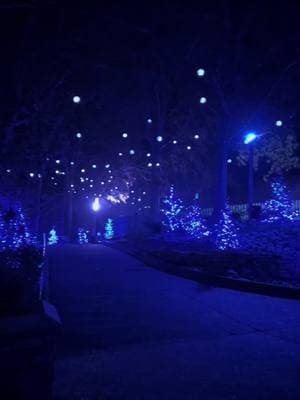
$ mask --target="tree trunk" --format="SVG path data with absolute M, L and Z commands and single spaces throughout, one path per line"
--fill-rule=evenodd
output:
M 228 147 L 227 141 L 225 139 L 221 141 L 219 149 L 218 166 L 217 171 L 216 192 L 215 197 L 214 218 L 218 218 L 222 209 L 224 208 L 227 200 L 228 190 L 228 165 L 227 161 Z

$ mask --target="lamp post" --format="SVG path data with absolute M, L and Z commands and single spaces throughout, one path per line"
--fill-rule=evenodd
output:
M 95 239 L 95 244 L 97 241 L 97 214 L 101 207 L 100 204 L 99 198 L 97 196 L 92 203 L 92 208 L 94 212 L 95 217 L 94 222 L 94 228 L 93 235 Z
M 248 171 L 248 210 L 250 213 L 253 205 L 254 195 L 254 141 L 256 140 L 257 136 L 254 132 L 249 132 L 251 133 L 247 133 L 244 137 L 244 144 L 248 145 L 249 150 Z

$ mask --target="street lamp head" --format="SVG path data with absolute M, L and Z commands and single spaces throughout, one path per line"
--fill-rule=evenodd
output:
M 100 204 L 99 199 L 100 198 L 96 197 L 93 202 L 92 205 L 92 207 L 93 211 L 98 212 L 100 209 Z
M 253 142 L 257 137 L 257 135 L 253 132 L 249 132 L 251 133 L 247 133 L 244 137 L 244 144 L 249 144 Z

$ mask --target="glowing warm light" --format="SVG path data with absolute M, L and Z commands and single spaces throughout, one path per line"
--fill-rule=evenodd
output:
M 201 97 L 199 101 L 200 101 L 201 104 L 205 104 L 207 101 L 206 97 Z
M 100 202 L 98 197 L 96 197 L 93 202 L 92 205 L 93 212 L 94 211 L 96 212 L 100 210 Z
M 81 99 L 80 96 L 74 96 L 73 98 L 73 102 L 77 104 L 80 103 Z
M 248 144 L 254 141 L 257 137 L 257 135 L 253 132 L 249 132 L 251 133 L 246 134 L 244 138 L 244 144 Z

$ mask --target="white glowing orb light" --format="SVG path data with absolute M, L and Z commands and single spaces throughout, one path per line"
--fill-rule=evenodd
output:
M 147 153 L 146 155 L 147 157 L 151 157 L 151 153 Z
M 84 173 L 85 173 L 85 169 L 81 169 L 81 172 Z
M 61 172 L 59 170 L 55 170 L 55 173 L 58 174 Z
M 201 97 L 199 101 L 201 105 L 202 104 L 205 104 L 207 102 L 207 98 L 205 97 Z
M 123 133 L 122 136 L 123 138 L 127 138 L 128 136 L 128 134 L 127 133 Z
M 75 164 L 72 160 L 70 163 L 70 165 L 74 165 Z
M 105 167 L 107 170 L 110 166 L 110 164 L 106 164 Z
M 93 211 L 98 212 L 100 209 L 100 202 L 98 197 L 96 197 L 93 202 L 92 205 L 92 207 Z
M 150 124 L 152 123 L 152 119 L 150 117 L 148 120 L 147 118 L 147 123 Z
M 32 179 L 34 177 L 34 173 L 30 172 L 32 173 L 29 173 L 29 175 Z
M 244 138 L 244 144 L 248 144 L 254 141 L 257 137 L 257 135 L 253 132 L 249 132 L 251 133 L 246 134 Z
M 195 134 L 194 137 L 194 139 L 198 140 L 200 137 L 198 134 Z
M 202 77 L 205 75 L 205 70 L 203 68 L 199 68 L 197 71 L 197 76 Z
M 98 168 L 97 167 L 96 164 L 93 164 L 92 167 L 94 169 Z
M 160 163 L 156 163 L 156 167 L 160 167 Z
M 173 140 L 173 144 L 177 144 L 178 143 L 177 140 Z
M 134 155 L 135 154 L 135 150 L 131 149 L 129 152 L 130 155 Z
M 187 146 L 187 150 L 191 150 L 191 146 Z
M 163 137 L 161 136 L 157 136 L 156 139 L 158 142 L 162 142 L 163 141 Z
M 104 185 L 106 183 L 103 181 L 101 181 L 101 185 Z
M 227 161 L 227 163 L 232 163 L 232 159 L 229 158 Z
M 277 127 L 281 127 L 283 124 L 284 123 L 280 120 L 277 120 L 275 124 L 276 124 Z
M 147 165 L 148 167 L 152 167 L 154 165 L 152 163 L 148 163 Z
M 58 159 L 54 162 L 56 162 L 56 164 L 60 164 L 60 160 Z
M 78 132 L 77 131 L 76 136 L 78 139 L 82 138 L 82 133 Z
M 118 154 L 120 157 L 124 155 L 122 154 L 124 153 L 120 152 Z
M 80 96 L 74 96 L 73 98 L 73 102 L 77 104 L 80 103 L 81 99 Z

